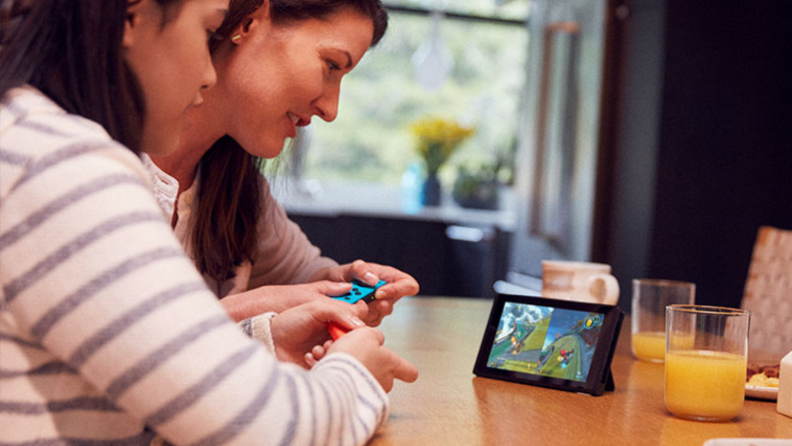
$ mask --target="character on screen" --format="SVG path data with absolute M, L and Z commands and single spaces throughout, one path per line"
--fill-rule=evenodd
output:
M 553 315 L 535 373 L 557 378 L 580 381 L 586 381 L 602 324 L 601 315 L 576 311 L 557 311 Z
M 506 303 L 500 318 L 498 328 L 489 357 L 488 363 L 490 367 L 528 373 L 534 373 L 552 312 L 550 308 L 522 304 Z

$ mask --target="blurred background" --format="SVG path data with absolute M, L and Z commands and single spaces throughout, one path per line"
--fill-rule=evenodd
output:
M 359 258 L 398 267 L 418 278 L 424 295 L 491 297 L 497 289 L 528 292 L 540 288 L 541 259 L 562 259 L 610 263 L 623 291 L 620 306 L 628 311 L 631 279 L 642 277 L 682 280 L 697 283 L 697 303 L 739 306 L 757 231 L 764 224 L 792 230 L 792 129 L 788 24 L 792 22 L 792 3 L 781 0 L 733 1 L 625 0 L 385 0 L 391 17 L 387 35 L 343 81 L 337 121 L 329 124 L 316 120 L 293 142 L 272 181 L 274 191 L 290 215 L 325 254 L 343 263 Z M 442 147 L 431 159 L 426 151 Z

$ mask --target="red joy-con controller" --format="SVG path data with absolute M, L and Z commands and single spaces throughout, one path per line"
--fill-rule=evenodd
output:
M 339 339 L 340 337 L 349 332 L 349 330 L 342 326 L 332 321 L 328 323 L 328 331 L 334 341 Z

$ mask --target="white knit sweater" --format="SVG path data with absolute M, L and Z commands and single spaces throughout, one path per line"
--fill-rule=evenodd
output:
M 231 321 L 184 254 L 152 196 L 145 171 L 137 157 L 113 141 L 99 125 L 66 112 L 30 87 L 10 91 L 0 105 L 0 406 L 0 444 L 85 442 L 147 444 L 156 432 L 177 444 L 364 444 L 387 417 L 387 396 L 371 375 L 356 359 L 344 354 L 329 355 L 310 371 L 278 363 L 261 344 L 250 339 Z
M 333 259 L 321 256 L 319 248 L 313 245 L 297 224 L 289 219 L 284 209 L 272 195 L 267 179 L 262 175 L 259 179 L 261 190 L 261 200 L 258 218 L 256 255 L 252 262 L 246 260 L 235 267 L 233 278 L 219 283 L 207 275 L 203 276 L 212 291 L 220 298 L 266 285 L 297 284 L 307 282 L 318 269 L 339 266 Z M 177 180 L 162 170 L 145 155 L 142 155 L 144 164 L 150 172 L 154 195 L 166 215 L 171 216 L 176 213 L 178 221 L 173 231 L 191 257 L 195 258 L 191 242 L 192 230 L 199 201 L 197 192 L 201 179 L 199 173 L 191 185 L 177 198 L 179 184 Z

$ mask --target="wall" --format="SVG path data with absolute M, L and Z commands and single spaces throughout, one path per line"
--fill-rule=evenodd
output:
M 628 73 L 622 105 L 624 116 L 614 174 L 617 178 L 611 210 L 610 260 L 625 289 L 623 301 L 630 300 L 629 282 L 632 277 L 647 276 L 696 282 L 698 303 L 739 306 L 757 227 L 768 224 L 792 230 L 792 107 L 789 33 L 786 28 L 792 19 L 792 3 L 781 0 L 748 2 L 667 0 L 661 8 L 647 9 L 650 29 L 662 26 L 663 44 L 657 46 L 656 35 L 635 27 L 640 21 L 633 22 L 629 38 L 631 46 L 661 49 L 662 58 L 636 53 L 625 67 Z M 644 87 L 660 80 L 661 90 L 656 99 Z M 631 234 L 629 239 L 620 240 L 618 234 Z M 656 2 L 634 2 L 647 7 Z M 643 111 L 643 118 L 629 117 Z
M 659 135 L 660 100 L 662 93 L 662 82 L 665 4 L 663 0 L 635 0 L 631 5 L 629 17 L 624 28 L 622 55 L 622 71 L 621 102 L 617 108 L 620 112 L 616 120 L 618 127 L 616 131 L 619 143 L 612 168 L 606 175 L 612 175 L 611 225 L 606 249 L 610 256 L 602 260 L 611 264 L 622 289 L 620 304 L 626 309 L 631 296 L 631 279 L 648 276 L 649 256 L 654 213 L 654 196 Z

